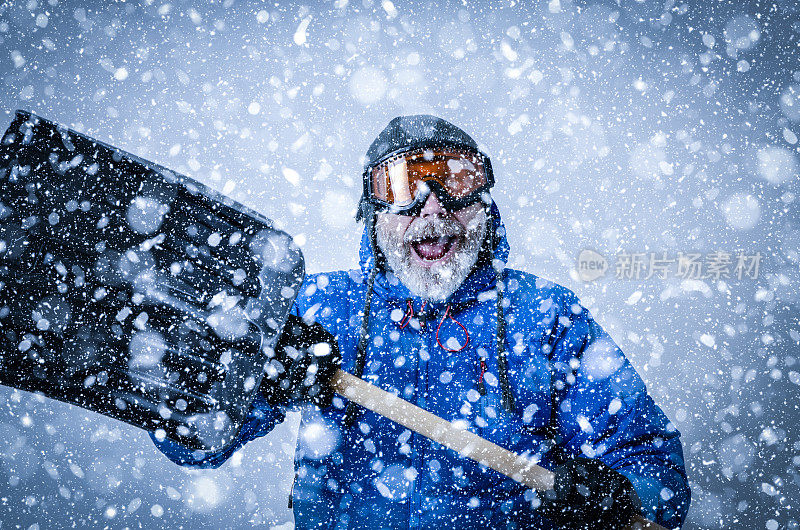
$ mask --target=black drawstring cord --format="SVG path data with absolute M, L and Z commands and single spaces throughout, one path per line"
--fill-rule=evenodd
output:
M 359 340 L 357 347 L 357 353 L 354 370 L 354 375 L 359 378 L 362 377 L 365 366 L 368 342 L 369 315 L 371 308 L 371 300 L 373 292 L 374 281 L 377 275 L 377 267 L 373 266 L 369 275 L 361 325 Z M 351 427 L 354 423 L 357 416 L 357 406 L 353 401 L 349 402 L 344 415 L 344 423 L 347 428 Z
M 502 304 L 503 300 L 502 278 L 503 274 L 502 269 L 498 268 L 497 273 L 496 285 L 497 293 L 497 306 L 496 310 L 497 320 L 497 329 L 496 333 L 497 349 L 497 358 L 498 372 L 502 393 L 502 401 L 504 409 L 509 413 L 513 412 L 514 406 L 514 397 L 511 390 L 508 375 L 507 359 L 505 347 L 505 322 Z
M 498 374 L 501 387 L 503 408 L 509 413 L 513 412 L 515 401 L 510 385 L 508 374 L 507 357 L 505 347 L 505 321 L 503 307 L 503 272 L 505 264 L 491 262 L 496 272 L 496 282 L 497 298 L 496 315 L 497 319 L 496 340 Z M 500 241 L 501 237 L 498 233 L 498 227 L 494 226 L 493 220 L 490 220 L 491 225 L 491 237 L 486 239 L 490 242 L 489 257 L 490 260 Z

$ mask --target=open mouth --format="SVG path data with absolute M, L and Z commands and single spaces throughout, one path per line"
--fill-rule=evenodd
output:
M 433 238 L 425 238 L 413 241 L 411 246 L 415 253 L 423 262 L 432 263 L 441 260 L 448 255 L 453 248 L 456 238 L 452 236 L 442 236 Z

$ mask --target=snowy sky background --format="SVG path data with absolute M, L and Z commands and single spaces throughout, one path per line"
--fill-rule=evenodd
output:
M 772 2 L 645 1 L 429 2 L 346 0 L 292 3 L 25 0 L 0 3 L 0 130 L 21 107 L 197 179 L 264 213 L 297 238 L 311 272 L 356 266 L 361 227 L 354 220 L 363 155 L 374 136 L 396 115 L 425 112 L 440 115 L 467 130 L 491 157 L 498 182 L 493 194 L 507 225 L 512 251 L 510 264 L 571 287 L 632 360 L 656 401 L 681 430 L 694 497 L 687 528 L 798 528 L 800 486 L 800 218 L 797 209 L 800 118 L 800 5 L 796 0 Z M 158 528 L 279 524 L 291 519 L 286 503 L 297 418 L 243 449 L 219 470 L 196 472 L 175 467 L 156 451 L 144 431 L 56 402 L 2 387 L 0 414 L 0 519 L 6 524 L 46 528 L 85 524 Z M 613 262 L 617 253 L 762 252 L 758 279 L 617 279 L 612 270 L 597 282 L 583 283 L 575 273 L 576 255 L 589 247 Z

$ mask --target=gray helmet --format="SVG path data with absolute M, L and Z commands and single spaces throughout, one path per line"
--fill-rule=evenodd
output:
M 480 153 L 477 143 L 468 134 L 458 127 L 443 119 L 430 115 L 413 115 L 409 116 L 399 116 L 391 120 L 371 144 L 367 151 L 362 178 L 362 194 L 357 212 L 356 219 L 366 218 L 374 212 L 370 200 L 371 192 L 370 171 L 374 166 L 393 156 L 404 152 L 432 147 L 450 147 Z

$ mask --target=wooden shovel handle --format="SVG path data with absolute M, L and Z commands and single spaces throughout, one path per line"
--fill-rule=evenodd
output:
M 449 422 L 403 399 L 366 382 L 340 369 L 334 375 L 330 384 L 337 393 L 369 410 L 381 415 L 456 452 L 460 455 L 475 461 L 533 489 L 541 491 L 554 488 L 554 473 L 536 464 L 527 456 L 516 454 L 475 434 L 456 422 Z M 629 530 L 667 530 L 661 526 L 637 515 L 629 526 Z

